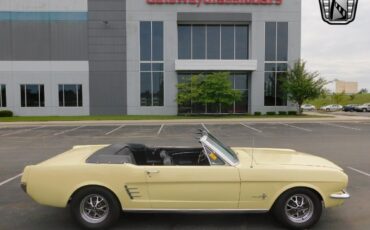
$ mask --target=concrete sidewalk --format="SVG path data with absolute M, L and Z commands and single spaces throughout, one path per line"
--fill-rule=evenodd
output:
M 317 116 L 319 117 L 297 118 L 280 118 L 277 115 L 276 118 L 227 118 L 223 119 L 218 118 L 212 119 L 195 119 L 153 120 L 115 120 L 93 121 L 65 121 L 33 122 L 0 122 L 0 127 L 21 126 L 26 126 L 30 125 L 35 126 L 42 126 L 77 125 L 115 125 L 124 124 L 147 125 L 170 124 L 205 124 L 237 124 L 243 122 L 263 123 L 286 122 L 290 123 L 311 122 L 342 122 L 365 121 L 370 121 L 370 117 L 349 116 L 337 115 L 330 115 L 322 118 L 323 114 L 310 112 L 311 113 L 304 113 L 311 116 Z

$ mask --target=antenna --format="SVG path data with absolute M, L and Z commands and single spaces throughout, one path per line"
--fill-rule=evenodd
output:
M 253 168 L 254 155 L 255 141 L 254 136 L 252 136 L 252 156 L 250 168 Z

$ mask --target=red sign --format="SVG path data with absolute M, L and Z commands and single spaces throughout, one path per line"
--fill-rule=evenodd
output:
M 193 5 L 199 6 L 203 4 L 206 5 L 281 5 L 283 2 L 283 0 L 146 0 L 148 4 L 163 5 L 180 5 L 184 4 Z

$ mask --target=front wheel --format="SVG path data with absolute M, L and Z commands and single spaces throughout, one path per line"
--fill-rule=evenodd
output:
M 114 224 L 118 220 L 120 213 L 121 209 L 119 203 L 114 195 L 109 191 L 103 188 L 99 187 L 88 187 L 77 192 L 72 198 L 71 204 L 70 206 L 72 215 L 77 222 L 83 227 L 89 229 L 104 229 L 108 228 Z
M 299 189 L 293 189 L 286 192 L 280 197 L 274 205 L 272 211 L 275 218 L 281 223 L 287 227 L 291 229 L 306 229 L 311 227 L 316 224 L 319 220 L 321 216 L 322 210 L 322 203 L 320 199 L 317 194 L 310 190 L 298 188 Z
M 361 111 L 366 112 L 367 112 L 367 109 L 364 109 Z

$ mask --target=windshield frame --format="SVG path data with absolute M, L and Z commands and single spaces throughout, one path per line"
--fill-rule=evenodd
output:
M 235 166 L 239 164 L 239 160 L 236 153 L 230 148 L 226 146 L 214 136 L 207 132 L 207 133 L 202 136 L 200 140 L 201 143 L 207 146 L 216 152 L 223 161 L 232 166 Z

